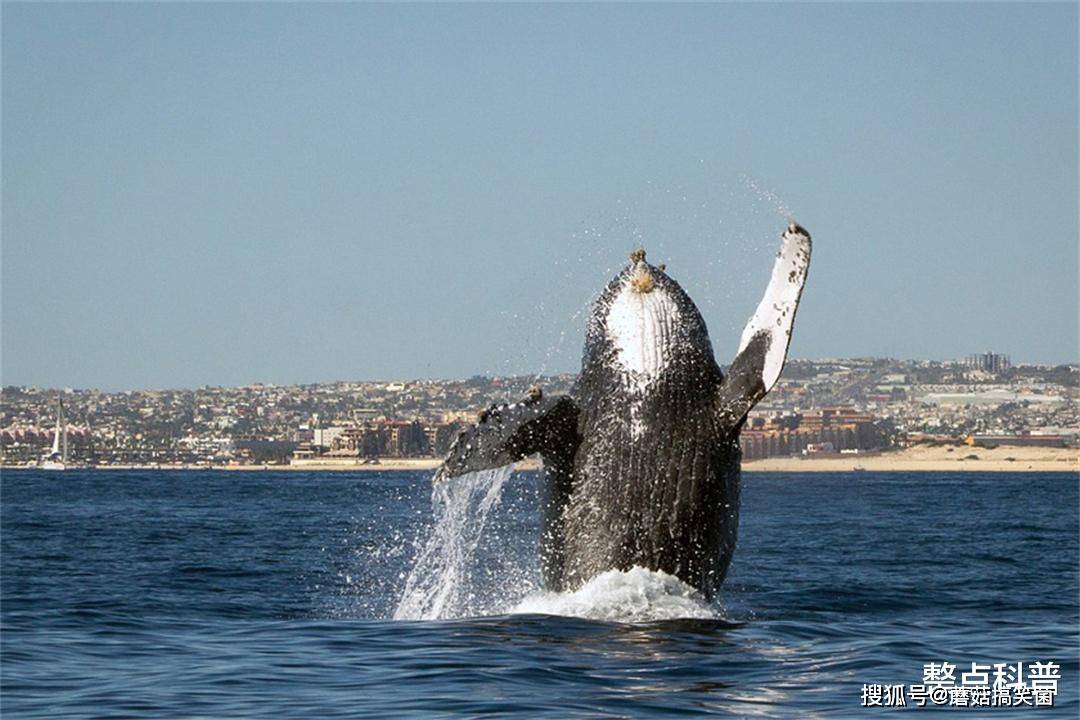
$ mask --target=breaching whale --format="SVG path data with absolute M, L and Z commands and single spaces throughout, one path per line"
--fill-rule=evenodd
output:
M 784 233 L 765 295 L 743 332 L 736 356 L 725 375 L 717 365 L 705 324 L 698 309 L 681 286 L 660 267 L 647 263 L 644 249 L 634 250 L 629 263 L 608 285 L 593 306 L 588 322 L 581 373 L 568 395 L 546 396 L 536 387 L 520 402 L 493 406 L 456 439 L 436 476 L 436 482 L 469 472 L 500 467 L 538 452 L 543 458 L 546 483 L 540 551 L 543 578 L 548 590 L 574 589 L 603 571 L 639 566 L 672 574 L 709 596 L 720 587 L 734 551 L 739 514 L 740 432 L 749 411 L 775 385 L 784 365 L 796 311 L 806 279 L 811 253 L 810 234 L 793 222 Z

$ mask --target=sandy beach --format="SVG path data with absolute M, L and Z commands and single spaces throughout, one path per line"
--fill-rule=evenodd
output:
M 749 472 L 844 472 L 861 470 L 879 472 L 883 471 L 984 472 L 1080 472 L 1080 450 L 1072 448 L 1005 446 L 991 448 L 960 446 L 920 445 L 904 449 L 877 453 L 807 457 L 768 458 L 743 463 L 743 470 Z
M 919 445 L 913 447 L 885 452 L 804 457 L 781 457 L 742 462 L 744 472 L 920 472 L 1047 472 L 1080 473 L 1080 448 L 1001 446 L 990 448 L 961 446 Z M 360 472 L 415 471 L 435 470 L 441 462 L 441 458 L 387 458 L 374 463 L 338 458 L 317 458 L 293 462 L 288 465 L 217 465 L 212 467 L 189 465 L 121 465 L 99 466 L 103 469 L 171 470 L 204 469 L 235 471 Z M 538 456 L 516 463 L 521 470 L 537 470 L 542 466 Z M 16 469 L 23 466 L 4 466 L 5 469 Z
M 743 470 L 747 472 L 794 472 L 909 471 L 1044 472 L 1080 472 L 1080 449 L 1012 446 L 999 446 L 994 448 L 920 445 L 899 450 L 851 455 L 772 458 L 743 462 Z M 253 470 L 257 469 L 361 471 L 434 470 L 442 460 L 433 458 L 406 458 L 402 459 L 383 459 L 377 464 L 366 464 L 338 459 L 319 459 L 307 460 L 287 466 L 228 466 L 234 470 Z M 542 466 L 536 457 L 518 463 L 519 469 L 534 470 Z

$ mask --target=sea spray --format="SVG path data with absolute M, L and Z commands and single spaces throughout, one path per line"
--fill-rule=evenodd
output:
M 514 469 L 510 467 L 476 472 L 435 483 L 432 493 L 433 522 L 424 534 L 422 545 L 392 617 L 399 620 L 422 620 L 471 617 L 502 614 L 537 614 L 571 616 L 612 622 L 637 623 L 689 618 L 718 619 L 719 613 L 698 591 L 668 573 L 636 567 L 626 571 L 612 570 L 601 573 L 576 590 L 557 593 L 540 590 L 533 544 L 520 542 L 519 531 L 530 524 L 513 509 L 517 504 L 512 498 L 504 502 L 504 488 Z
M 499 504 L 504 483 L 513 472 L 513 464 L 502 468 L 475 472 L 436 482 L 432 491 L 433 525 L 408 579 L 401 599 L 394 613 L 394 619 L 432 619 L 462 617 L 477 614 L 477 600 L 472 581 L 472 560 L 491 511 Z

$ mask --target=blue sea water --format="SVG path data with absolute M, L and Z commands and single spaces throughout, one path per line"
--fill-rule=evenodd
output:
M 431 486 L 427 473 L 115 472 L 86 470 L 55 474 L 7 470 L 0 479 L 0 618 L 0 710 L 4 718 L 193 717 L 658 717 L 715 714 L 739 717 L 858 717 L 930 710 L 862 708 L 862 684 L 920 684 L 923 664 L 1052 660 L 1063 667 L 1055 708 L 953 709 L 993 717 L 1078 716 L 1079 480 L 1070 474 L 745 474 L 739 548 L 713 617 L 635 622 L 510 612 L 526 597 L 536 597 L 537 476 L 513 475 L 483 534 L 467 579 L 469 603 L 486 616 L 396 622 L 392 617 L 431 521 Z M 630 595 L 646 605 L 659 601 L 629 583 Z M 580 600 L 602 608 L 603 596 Z

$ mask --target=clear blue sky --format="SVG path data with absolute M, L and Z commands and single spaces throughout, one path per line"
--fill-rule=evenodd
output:
M 815 235 L 815 255 L 792 346 L 793 357 L 866 356 L 949 358 L 992 348 L 1031 363 L 1078 360 L 1077 5 L 928 4 L 922 5 L 465 6 L 89 4 L 3 4 L 2 382 L 6 384 L 122 388 L 568 371 L 579 367 L 584 307 L 638 242 L 680 280 L 703 309 L 721 363 L 728 360 L 767 280 L 774 245 L 789 213 Z

